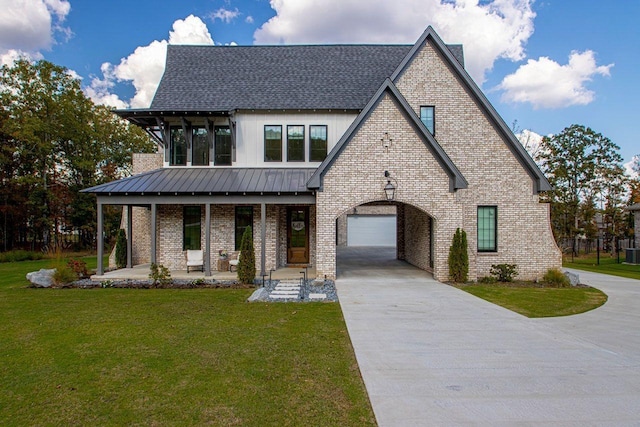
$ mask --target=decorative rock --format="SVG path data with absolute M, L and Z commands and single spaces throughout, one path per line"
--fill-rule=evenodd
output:
M 569 279 L 571 286 L 576 286 L 581 283 L 580 282 L 579 279 L 579 275 L 571 272 L 566 271 L 568 272 L 564 272 L 564 275 Z
M 263 301 L 267 299 L 268 295 L 268 294 L 267 290 L 263 287 L 256 289 L 248 299 L 247 301 L 250 302 L 259 301 Z
M 28 280 L 34 285 L 38 287 L 50 287 L 53 283 L 53 276 L 57 269 L 40 269 L 39 271 L 27 273 L 26 278 Z

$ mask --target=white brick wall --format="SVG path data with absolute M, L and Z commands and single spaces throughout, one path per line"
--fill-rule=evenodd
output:
M 467 231 L 470 259 L 470 279 L 488 275 L 491 264 L 504 263 L 518 263 L 521 278 L 532 279 L 541 276 L 548 268 L 561 266 L 561 256 L 550 230 L 548 205 L 538 203 L 538 196 L 532 194 L 532 179 L 511 152 L 508 146 L 476 102 L 434 49 L 427 43 L 397 81 L 397 86 L 418 115 L 421 105 L 435 105 L 435 137 L 469 182 L 468 189 L 460 190 L 453 194 L 448 192 L 448 178 L 387 94 L 338 157 L 324 179 L 324 191 L 317 194 L 318 224 L 318 276 L 335 277 L 335 219 L 355 206 L 375 200 L 383 200 L 384 171 L 388 170 L 398 181 L 396 200 L 412 207 L 407 213 L 405 226 L 422 233 L 428 233 L 428 226 L 419 227 L 419 218 L 433 217 L 434 275 L 438 280 L 448 280 L 448 252 L 455 229 L 459 226 Z M 476 218 L 478 205 L 498 205 L 498 250 L 495 254 L 477 255 Z M 425 268 L 424 258 L 408 252 L 404 258 Z M 411 235 L 409 239 L 417 239 L 415 243 L 425 251 L 430 244 L 428 239 Z M 387 151 L 380 141 L 386 131 L 393 140 Z

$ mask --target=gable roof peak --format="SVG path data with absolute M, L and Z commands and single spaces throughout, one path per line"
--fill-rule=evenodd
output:
M 409 66 L 428 40 L 432 42 L 433 46 L 443 58 L 461 84 L 466 88 L 479 107 L 496 128 L 508 147 L 533 180 L 534 184 L 534 193 L 552 190 L 550 183 L 501 117 L 475 82 L 467 72 L 448 46 L 441 39 L 432 26 L 428 26 L 398 66 L 392 75 L 391 80 L 396 83 L 402 74 Z
M 322 190 L 324 177 L 344 149 L 381 101 L 383 97 L 387 94 L 396 102 L 398 110 L 402 112 L 405 118 L 414 128 L 438 163 L 449 177 L 449 191 L 453 192 L 459 189 L 467 188 L 468 183 L 460 171 L 413 111 L 407 101 L 390 78 L 386 78 L 367 105 L 357 117 L 312 176 L 307 183 L 307 188 Z

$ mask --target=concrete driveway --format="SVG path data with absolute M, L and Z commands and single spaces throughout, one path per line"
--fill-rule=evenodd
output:
M 339 248 L 337 289 L 351 340 L 378 423 L 382 426 L 452 425 L 560 425 L 571 426 L 600 425 L 640 425 L 640 281 L 580 272 L 581 281 L 601 289 L 609 295 L 609 302 L 599 309 L 576 316 L 546 319 L 530 319 L 433 280 L 429 274 L 394 259 L 394 250 Z

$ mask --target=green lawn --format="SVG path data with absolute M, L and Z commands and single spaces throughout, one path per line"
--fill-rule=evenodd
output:
M 617 257 L 611 257 L 607 254 L 601 254 L 600 259 L 600 265 L 597 264 L 597 257 L 595 253 L 587 255 L 582 255 L 579 257 L 574 258 L 574 262 L 571 262 L 571 257 L 564 257 L 563 266 L 567 268 L 573 268 L 593 272 L 629 278 L 640 280 L 640 265 L 633 265 L 617 263 Z M 624 261 L 624 253 L 620 253 L 620 258 L 621 262 Z
M 244 426 L 329 425 L 349 426 L 374 425 L 375 421 L 353 352 L 339 305 L 324 303 L 305 303 L 249 304 L 245 302 L 252 290 L 194 289 L 27 289 L 26 272 L 50 266 L 50 260 L 0 264 L 0 425 L 240 425 Z M 87 264 L 95 266 L 95 257 Z
M 491 285 L 468 285 L 460 288 L 478 297 L 531 318 L 565 316 L 585 312 L 598 307 L 605 303 L 607 299 L 606 294 L 594 288 L 583 287 L 560 288 L 525 286 Z

